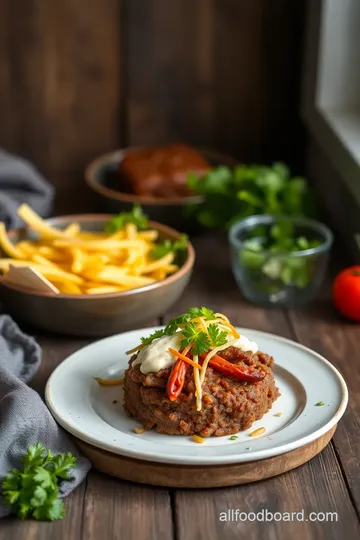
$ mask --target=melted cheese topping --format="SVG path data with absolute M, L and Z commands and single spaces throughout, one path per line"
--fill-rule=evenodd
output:
M 150 344 L 142 348 L 139 352 L 137 358 L 133 361 L 132 366 L 140 365 L 140 370 L 143 374 L 147 374 L 151 372 L 157 372 L 163 369 L 171 367 L 178 359 L 167 350 L 171 348 L 176 350 L 180 350 L 180 343 L 183 338 L 182 333 L 177 333 L 170 336 L 164 336 L 155 340 Z

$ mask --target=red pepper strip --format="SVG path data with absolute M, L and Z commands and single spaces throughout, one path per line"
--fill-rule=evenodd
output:
M 209 361 L 209 365 L 219 372 L 229 377 L 232 377 L 243 381 L 252 382 L 257 382 L 262 380 L 266 377 L 262 373 L 254 371 L 249 368 L 249 369 L 244 368 L 230 362 L 229 362 L 218 355 L 214 355 Z M 200 356 L 203 360 L 206 358 L 207 353 L 205 353 Z
M 183 360 L 179 359 L 173 366 L 167 383 L 167 392 L 170 402 L 176 400 L 181 393 L 184 385 L 185 379 L 186 374 L 190 366 L 190 364 Z

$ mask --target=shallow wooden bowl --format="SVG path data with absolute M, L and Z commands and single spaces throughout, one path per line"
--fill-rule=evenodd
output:
M 110 335 L 141 326 L 166 312 L 179 298 L 190 279 L 195 258 L 194 250 L 190 242 L 182 264 L 177 272 L 163 280 L 147 286 L 131 290 L 108 294 L 86 295 L 53 294 L 32 292 L 20 286 L 0 283 L 0 297 L 8 312 L 15 318 L 45 330 L 63 334 L 81 336 L 103 336 Z M 60 217 L 47 220 L 52 226 L 63 228 L 73 222 L 80 223 L 82 230 L 95 231 L 102 231 L 105 223 L 110 219 L 111 215 L 76 215 Z M 159 240 L 169 239 L 174 240 L 180 237 L 180 233 L 173 229 L 156 222 L 150 222 L 149 227 L 159 231 Z M 9 236 L 14 243 L 30 237 L 26 228 L 10 231 Z

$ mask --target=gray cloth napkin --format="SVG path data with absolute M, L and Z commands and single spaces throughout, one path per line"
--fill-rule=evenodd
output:
M 15 212 L 20 204 L 26 202 L 36 212 L 44 217 L 50 213 L 54 194 L 54 189 L 31 164 L 22 158 L 14 156 L 1 149 L 0 150 L 0 221 L 5 222 L 7 228 L 14 228 L 22 226 L 22 222 Z
M 77 459 L 77 465 L 72 471 L 72 477 L 62 483 L 60 488 L 61 496 L 65 496 L 81 483 L 90 468 L 90 462 L 80 455 L 75 447 L 66 434 L 57 424 L 37 392 L 26 385 L 40 366 L 41 360 L 41 349 L 33 338 L 23 333 L 9 315 L 0 315 L 0 484 L 10 469 L 21 467 L 21 458 L 27 451 L 29 445 L 40 442 L 55 453 L 71 452 Z M 10 509 L 3 504 L 0 487 L 0 517 L 10 514 Z

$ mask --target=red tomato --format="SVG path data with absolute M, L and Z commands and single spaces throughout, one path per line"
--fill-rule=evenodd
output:
M 355 321 L 360 322 L 360 265 L 356 265 L 343 270 L 339 273 L 334 282 L 333 287 L 333 300 L 336 307 L 345 317 Z

